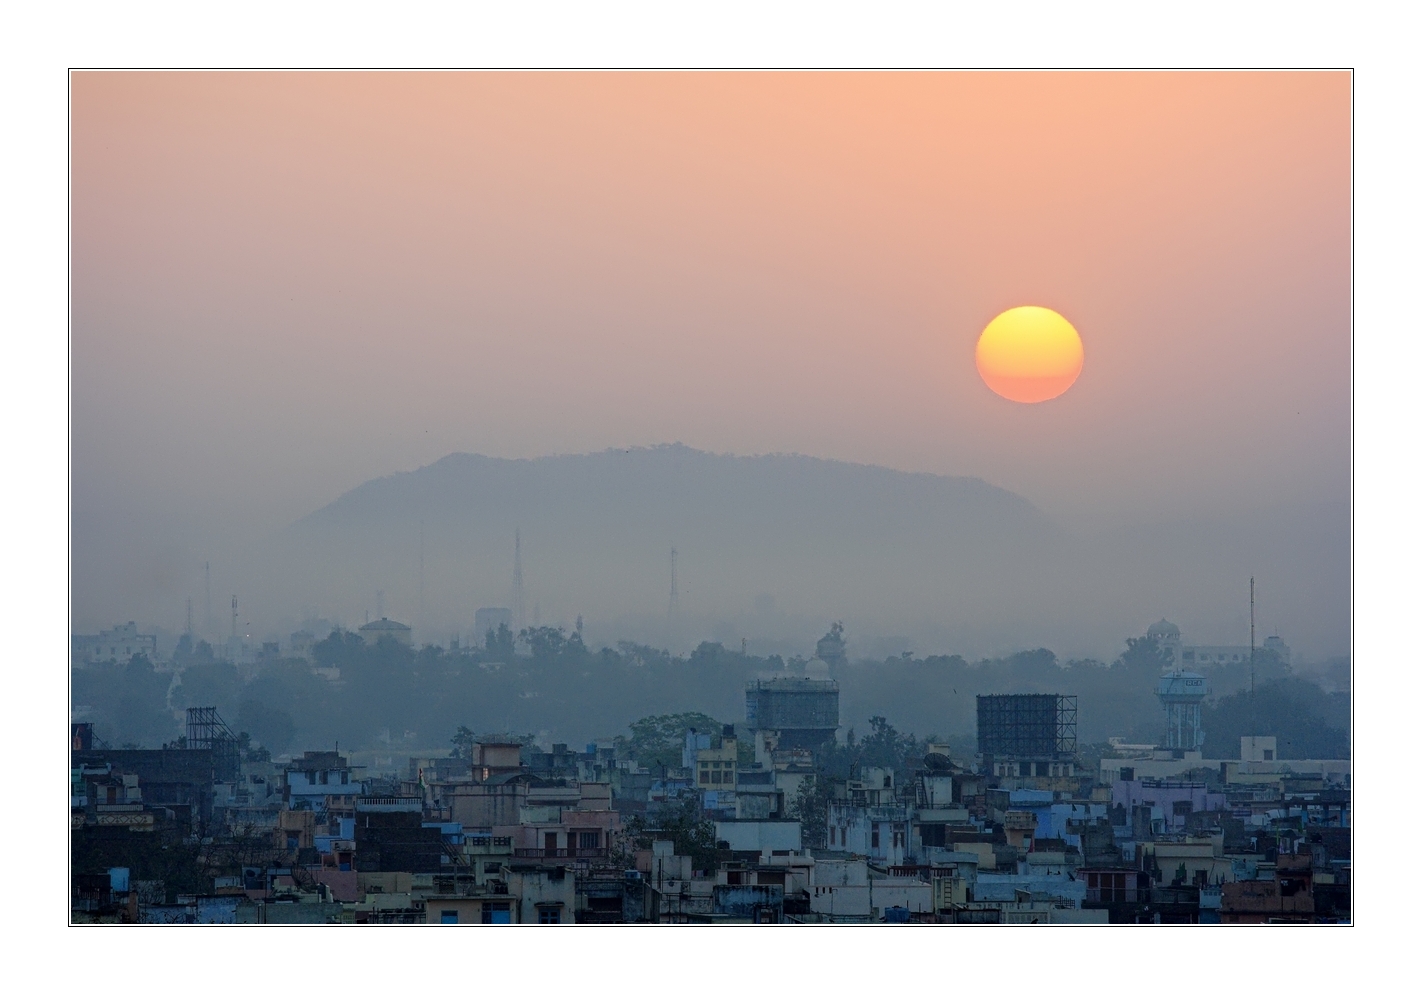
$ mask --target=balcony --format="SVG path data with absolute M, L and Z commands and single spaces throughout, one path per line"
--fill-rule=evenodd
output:
M 516 848 L 513 855 L 519 859 L 551 859 L 574 860 L 589 860 L 606 859 L 608 852 L 607 848 Z

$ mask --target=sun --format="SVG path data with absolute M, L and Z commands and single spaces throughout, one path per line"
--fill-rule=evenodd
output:
M 1080 374 L 1084 356 L 1081 338 L 1070 322 L 1052 309 L 1034 306 L 1023 306 L 1007 310 L 992 320 L 981 333 L 976 348 L 976 365 L 982 379 L 994 392 L 1007 399 L 1023 403 L 1037 403 L 1058 397 L 1071 387 Z

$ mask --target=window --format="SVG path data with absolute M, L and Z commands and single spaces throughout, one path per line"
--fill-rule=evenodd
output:
M 599 845 L 599 833 L 595 831 L 589 832 L 580 832 L 578 835 L 578 846 L 582 849 L 596 849 Z
M 871 838 L 871 848 L 877 850 L 880 846 L 880 831 L 877 825 L 872 829 Z
M 501 867 L 501 863 L 496 861 L 494 862 L 485 862 L 483 869 L 485 874 L 499 874 Z
M 325 771 L 321 771 L 320 774 L 320 780 L 319 778 L 321 784 L 329 784 L 329 772 Z
M 486 924 L 511 924 L 510 903 L 486 903 L 482 909 L 482 922 Z
M 559 924 L 561 921 L 561 909 L 557 907 L 538 907 L 538 924 Z
M 1263 752 L 1265 761 L 1274 761 L 1274 750 L 1270 749 L 1265 749 Z
M 704 769 L 700 771 L 700 783 L 705 784 L 709 783 L 709 779 L 710 775 L 708 770 Z M 702 767 L 705 767 L 704 763 Z
M 459 912 L 456 910 L 441 910 L 440 924 L 459 924 Z

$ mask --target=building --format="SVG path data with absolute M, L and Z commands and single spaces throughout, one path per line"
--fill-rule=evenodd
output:
M 779 750 L 802 749 L 814 751 L 833 740 L 839 726 L 839 687 L 837 681 L 812 677 L 778 676 L 773 678 L 752 680 L 745 685 L 747 726 L 756 734 L 758 754 L 762 748 L 762 732 L 773 736 L 773 748 Z
M 1250 647 L 1246 645 L 1222 645 L 1188 644 L 1183 642 L 1181 631 L 1174 623 L 1162 619 L 1147 629 L 1147 637 L 1155 641 L 1161 650 L 1169 658 L 1165 670 L 1190 669 L 1206 666 L 1218 666 L 1248 664 L 1250 660 Z M 1266 637 L 1260 648 L 1277 656 L 1280 661 L 1286 665 L 1291 662 L 1291 649 L 1278 635 Z
M 364 783 L 352 776 L 354 772 L 347 760 L 335 751 L 308 751 L 286 766 L 285 799 L 290 809 L 310 809 L 322 814 L 332 807 L 349 807 L 332 804 L 332 799 L 353 799 L 364 794 Z
M 985 770 L 999 777 L 1071 777 L 1075 770 L 1077 697 L 1073 695 L 1048 694 L 977 695 L 977 722 L 978 750 Z
M 389 637 L 401 645 L 408 647 L 412 646 L 412 630 L 409 626 L 384 618 L 361 625 L 358 631 L 363 640 L 370 646 L 375 646 L 382 638 Z
M 88 664 L 106 662 L 129 663 L 135 655 L 144 655 L 150 662 L 157 663 L 156 635 L 139 634 L 135 621 L 130 621 L 94 635 L 76 635 L 72 637 L 72 658 L 75 663 Z

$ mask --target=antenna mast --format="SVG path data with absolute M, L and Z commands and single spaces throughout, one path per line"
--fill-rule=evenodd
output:
M 514 611 L 516 628 L 520 631 L 524 628 L 524 586 L 521 559 L 521 538 L 520 531 L 516 528 L 515 535 L 514 592 Z
M 671 578 L 668 615 L 676 614 L 679 605 L 679 600 L 677 580 L 677 560 L 678 554 L 676 548 L 672 546 L 670 556 L 671 574 Z
M 418 599 L 418 613 L 416 624 L 423 629 L 423 623 L 425 594 L 424 571 L 424 521 L 423 516 L 420 520 L 419 541 Z
M 1250 692 L 1252 698 L 1255 688 L 1255 603 L 1254 578 L 1250 577 Z

